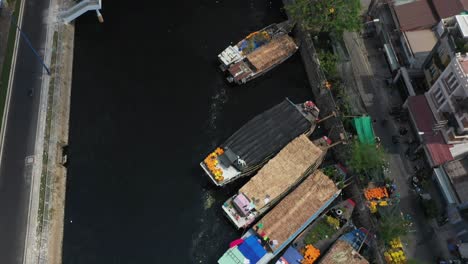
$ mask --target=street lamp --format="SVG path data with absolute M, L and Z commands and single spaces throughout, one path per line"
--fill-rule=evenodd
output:
M 370 21 L 365 22 L 364 25 L 371 23 L 379 23 L 380 21 L 380 19 L 376 18 L 378 19 L 374 19 Z

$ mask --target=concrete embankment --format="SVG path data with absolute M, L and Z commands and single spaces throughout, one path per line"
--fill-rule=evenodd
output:
M 296 39 L 300 44 L 300 52 L 312 91 L 316 105 L 320 108 L 320 118 L 328 117 L 334 113 L 337 109 L 336 103 L 330 90 L 325 87 L 326 82 L 326 78 L 321 68 L 316 52 L 311 35 L 307 32 L 302 30 L 299 25 L 296 25 L 294 29 L 294 35 Z M 335 143 L 343 139 L 340 137 L 346 135 L 342 121 L 337 117 L 331 117 L 320 123 L 328 131 L 330 139 Z M 332 148 L 333 153 L 339 161 L 344 162 L 345 160 L 345 156 L 344 145 L 340 144 Z M 283 0 L 284 6 L 295 1 L 293 0 Z
M 66 169 L 63 165 L 65 161 L 63 150 L 68 144 L 69 113 L 72 75 L 74 32 L 74 26 L 62 23 L 57 19 L 58 10 L 65 8 L 73 2 L 66 0 L 51 0 L 47 23 L 48 27 L 46 36 L 45 61 L 50 67 L 51 75 L 44 78 L 42 83 L 41 102 L 37 139 L 35 149 L 35 159 L 32 185 L 27 233 L 23 263 L 46 263 L 57 264 L 61 263 L 66 183 Z

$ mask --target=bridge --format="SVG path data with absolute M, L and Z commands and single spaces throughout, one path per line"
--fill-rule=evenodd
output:
M 81 15 L 88 11 L 90 11 L 95 10 L 97 14 L 98 18 L 102 24 L 103 20 L 101 13 L 99 11 L 102 7 L 102 5 L 101 0 L 84 0 L 80 2 L 71 7 L 67 10 L 60 13 L 60 17 L 65 23 L 69 23 Z

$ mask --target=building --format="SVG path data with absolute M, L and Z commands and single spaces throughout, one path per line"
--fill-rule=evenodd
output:
M 468 55 L 457 53 L 441 74 L 437 80 L 426 94 L 430 106 L 440 130 L 445 140 L 449 144 L 468 143 Z
M 455 56 L 456 53 L 466 53 L 468 50 L 468 15 L 458 15 L 448 19 L 441 20 L 436 27 L 436 31 L 439 38 L 434 48 L 423 64 L 423 69 L 427 86 L 431 87 L 450 62 Z
M 428 0 L 420 0 L 400 5 L 394 5 L 391 10 L 395 26 L 398 33 L 398 43 L 401 48 L 400 59 L 408 68 L 419 69 L 421 68 L 423 63 L 437 42 L 436 36 L 432 30 L 432 27 L 438 23 L 434 15 Z

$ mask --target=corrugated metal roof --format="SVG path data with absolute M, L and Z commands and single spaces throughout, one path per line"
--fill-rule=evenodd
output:
M 433 166 L 438 166 L 453 160 L 453 157 L 450 151 L 450 147 L 451 145 L 446 144 L 441 133 L 437 133 L 439 134 L 429 135 L 424 135 L 424 139 L 426 143 L 425 145 L 432 160 L 433 164 Z
M 399 23 L 401 31 L 407 31 L 424 29 L 428 29 L 438 23 L 431 9 L 427 0 L 421 0 L 410 3 L 396 6 L 393 7 L 397 16 Z
M 465 11 L 465 7 L 468 6 L 468 1 L 466 0 L 432 0 L 435 10 L 437 13 L 440 19 L 448 18 L 449 17 L 460 14 L 461 12 Z

